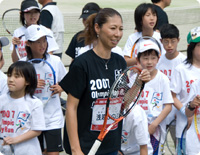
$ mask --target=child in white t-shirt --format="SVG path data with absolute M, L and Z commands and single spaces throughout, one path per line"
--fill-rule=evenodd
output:
M 150 138 L 148 130 L 148 124 L 147 117 L 145 111 L 139 106 L 137 104 L 123 121 L 122 135 L 122 139 L 121 150 L 125 155 L 136 155 L 145 154 L 152 155 L 153 151 L 153 149 L 150 142 Z
M 155 31 L 156 29 L 157 17 L 157 13 L 153 4 L 149 3 L 142 3 L 135 9 L 134 18 L 137 32 L 134 33 L 129 36 L 127 41 L 124 47 L 123 51 L 124 57 L 127 63 L 127 66 L 137 65 L 137 61 L 136 60 L 139 43 L 138 39 L 144 36 L 147 36 L 155 38 L 159 43 L 161 47 L 162 53 L 163 55 L 165 52 L 165 51 L 160 41 L 160 33 Z
M 9 43 L 9 41 L 7 37 L 0 37 L 0 95 L 1 95 L 8 92 L 7 83 L 7 77 L 1 70 L 2 66 L 3 68 L 4 63 L 3 52 L 2 48 L 3 46 L 7 46 Z
M 46 60 L 53 68 L 55 72 L 55 78 L 53 79 L 52 71 L 50 69 L 46 69 L 43 62 L 34 63 L 34 67 L 35 67 L 38 78 L 38 85 L 36 90 L 35 95 L 39 98 L 46 104 L 46 100 L 45 93 L 52 92 L 52 96 L 48 102 L 44 107 L 44 112 L 46 128 L 46 131 L 43 131 L 41 135 L 40 134 L 41 142 L 44 134 L 47 146 L 47 152 L 58 154 L 59 154 L 59 152 L 63 150 L 62 147 L 61 130 L 64 126 L 64 122 L 63 115 L 60 102 L 59 95 L 63 90 L 62 89 L 58 84 L 66 74 L 67 73 L 63 63 L 62 62 L 60 58 L 60 57 L 48 54 L 47 51 L 48 44 L 47 41 L 47 37 L 49 37 L 42 27 L 43 26 L 37 25 L 30 25 L 26 30 L 25 35 L 27 42 L 26 40 L 26 45 L 27 57 L 23 59 L 27 61 L 33 59 L 37 58 Z M 53 80 L 55 80 L 56 84 L 53 84 Z M 43 142 L 40 143 L 43 144 Z
M 157 69 L 158 69 L 166 75 L 169 79 L 171 82 L 171 76 L 173 73 L 174 68 L 179 64 L 183 62 L 186 58 L 186 56 L 177 50 L 177 47 L 180 39 L 179 36 L 179 31 L 177 27 L 175 25 L 171 24 L 166 24 L 162 26 L 160 31 L 161 37 L 162 38 L 161 41 L 163 45 L 163 46 L 166 51 L 165 55 L 161 55 L 159 62 L 157 65 Z M 173 105 L 172 107 L 172 110 L 168 116 L 167 116 L 166 120 L 167 126 L 172 121 L 175 119 L 176 109 Z M 170 129 L 169 129 L 174 142 L 174 146 L 176 144 L 175 127 L 176 126 L 171 126 Z
M 7 73 L 8 77 L 8 81 L 9 93 L 4 94 L 0 96 L 0 102 L 1 100 L 0 109 L 0 118 L 1 130 L 0 137 L 4 137 L 3 145 L 7 145 L 12 144 L 14 148 L 14 154 L 19 155 L 26 155 L 24 154 L 33 155 L 42 155 L 39 142 L 37 136 L 39 136 L 42 130 L 45 130 L 45 123 L 43 111 L 43 106 L 41 101 L 33 95 L 35 90 L 37 86 L 37 78 L 35 70 L 33 66 L 27 62 L 19 61 L 12 64 L 9 68 Z
M 174 102 L 170 91 L 170 87 L 169 80 L 166 75 L 163 74 L 163 73 L 156 69 L 156 66 L 159 60 L 159 55 L 160 51 L 158 46 L 156 43 L 149 39 L 147 40 L 145 39 L 140 41 L 137 59 L 138 63 L 143 69 L 147 69 L 150 73 L 151 76 L 151 80 L 147 83 L 146 83 L 142 94 L 140 99 L 137 104 L 141 106 L 145 111 L 148 119 L 148 125 L 149 123 L 148 130 L 150 135 L 154 134 L 159 125 L 161 130 L 160 145 L 156 152 L 155 150 L 153 154 L 161 154 L 162 148 L 160 147 L 164 142 L 165 137 L 166 133 L 166 124 L 165 119 L 170 112 L 172 108 L 172 103 Z
M 200 131 L 200 88 L 199 90 L 200 83 L 200 79 L 198 79 L 192 84 L 190 88 L 190 92 L 186 102 L 187 104 L 185 111 L 187 117 L 190 117 L 194 116 L 193 119 L 192 123 L 190 127 L 187 131 L 186 136 L 186 154 L 191 155 L 196 155 L 200 153 L 200 135 L 198 135 Z
M 11 47 L 10 45 L 10 50 L 12 50 L 12 54 L 11 54 L 13 62 L 15 62 L 20 59 L 27 56 L 26 50 L 25 47 L 26 45 L 25 40 L 26 42 L 25 35 L 26 28 L 33 24 L 39 24 L 40 10 L 39 6 L 36 0 L 24 0 L 21 2 L 20 15 L 20 19 L 19 19 L 22 25 L 22 27 L 16 29 L 14 32 Z M 53 32 L 49 29 L 45 28 L 47 27 L 42 26 L 48 33 L 51 37 L 48 38 L 48 42 L 49 44 L 48 48 L 48 52 L 52 52 L 58 49 L 59 48 L 53 36 Z M 16 50 L 15 45 L 17 45 L 17 51 Z M 15 52 L 17 52 L 18 50 L 18 53 Z M 18 55 L 19 53 L 19 57 Z
M 177 66 L 174 70 L 173 73 L 171 80 L 171 88 L 172 94 L 174 101 L 174 105 L 178 110 L 176 113 L 177 119 L 176 123 L 176 127 L 177 147 L 177 153 L 180 155 L 183 150 L 185 154 L 185 136 L 183 137 L 182 134 L 187 123 L 190 125 L 191 121 L 187 121 L 187 117 L 185 115 L 185 107 L 187 103 L 185 103 L 187 99 L 190 92 L 190 87 L 193 82 L 198 79 L 200 79 L 200 66 L 199 62 L 200 58 L 199 54 L 200 50 L 200 27 L 196 27 L 190 31 L 187 37 L 188 46 L 187 51 L 187 57 L 185 61 Z M 181 139 L 182 136 L 183 138 Z M 182 149 L 181 147 L 182 144 Z

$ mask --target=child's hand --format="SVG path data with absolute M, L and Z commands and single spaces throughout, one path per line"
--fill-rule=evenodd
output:
M 38 79 L 37 88 L 42 88 L 43 89 L 45 85 L 45 80 L 42 79 Z
M 14 37 L 12 40 L 12 44 L 17 45 L 21 44 L 20 38 Z
M 4 137 L 4 140 L 3 145 L 17 144 L 18 143 L 18 139 L 15 137 Z
M 147 81 L 148 83 L 151 79 L 151 76 L 149 71 L 147 69 L 143 69 L 140 75 L 139 74 L 139 79 L 146 83 Z
M 156 125 L 153 121 L 148 127 L 149 134 L 152 135 L 154 134 L 158 125 Z
M 190 106 L 193 108 L 197 107 L 195 106 L 200 106 L 200 95 L 198 95 L 193 99 L 194 100 L 190 102 Z
M 60 93 L 64 90 L 59 86 L 61 85 L 58 85 L 58 82 L 56 85 L 52 85 L 50 88 L 51 91 L 53 91 L 52 96 L 55 94 Z

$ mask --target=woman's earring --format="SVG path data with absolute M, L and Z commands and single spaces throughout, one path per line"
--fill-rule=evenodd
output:
M 99 34 L 97 34 L 97 38 L 99 38 Z

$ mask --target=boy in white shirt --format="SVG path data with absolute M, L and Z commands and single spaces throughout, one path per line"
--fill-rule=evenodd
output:
M 1 95 L 7 92 L 8 91 L 7 82 L 7 76 L 0 70 L 0 95 Z M 4 61 L 2 49 L 3 46 L 7 46 L 9 43 L 9 41 L 7 37 L 0 37 L 0 69 L 2 68 L 4 64 Z
M 160 52 L 158 45 L 154 42 L 152 40 L 148 39 L 149 40 L 142 40 L 139 47 L 137 59 L 138 64 L 141 65 L 142 69 L 146 69 L 149 71 L 151 76 L 151 80 L 147 83 L 146 83 L 142 94 L 140 99 L 137 104 L 141 106 L 145 111 L 147 115 L 148 120 L 148 124 L 150 124 L 148 127 L 149 134 L 152 135 L 154 134 L 158 126 L 160 126 L 161 132 L 160 143 L 159 148 L 155 151 L 154 149 L 154 154 L 161 154 L 161 152 L 162 148 L 160 147 L 164 142 L 165 137 L 166 133 L 166 124 L 165 119 L 170 112 L 172 108 L 172 103 L 174 102 L 171 94 L 170 89 L 169 81 L 168 77 L 161 72 L 157 69 L 156 70 L 156 66 L 159 60 L 159 56 Z
M 138 105 L 136 105 L 127 117 L 123 120 L 122 138 L 121 150 L 124 154 L 129 155 L 138 155 L 145 154 L 152 155 L 153 151 L 153 149 L 150 142 L 150 138 L 148 130 L 148 124 L 147 117 L 144 110 Z
M 158 69 L 166 75 L 169 79 L 171 82 L 171 76 L 174 69 L 177 65 L 183 62 L 186 58 L 186 56 L 177 50 L 177 47 L 180 39 L 179 36 L 179 32 L 178 28 L 175 25 L 171 24 L 167 24 L 163 25 L 160 31 L 161 37 L 162 38 L 161 41 L 163 45 L 163 46 L 166 51 L 165 55 L 161 55 L 159 62 L 157 65 L 157 69 Z M 167 116 L 166 120 L 167 125 L 172 121 L 175 119 L 176 108 L 173 106 L 172 105 L 172 110 L 168 116 Z M 170 132 L 174 142 L 175 145 L 176 143 L 175 130 L 175 126 L 171 126 L 170 128 Z

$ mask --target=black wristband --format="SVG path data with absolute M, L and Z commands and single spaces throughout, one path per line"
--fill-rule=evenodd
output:
M 194 108 L 190 106 L 190 102 L 191 103 L 190 101 L 187 105 L 187 108 L 191 111 L 195 110 L 195 106 Z

